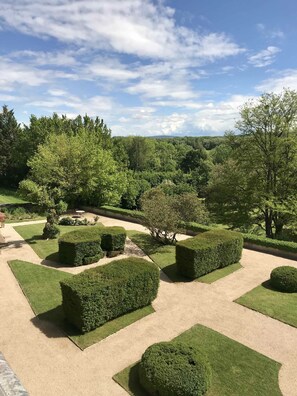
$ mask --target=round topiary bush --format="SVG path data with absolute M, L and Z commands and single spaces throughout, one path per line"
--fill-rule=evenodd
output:
M 277 290 L 284 292 L 292 293 L 297 292 L 297 268 L 290 266 L 282 266 L 274 269 L 271 273 L 270 278 L 270 282 L 273 287 Z
M 139 367 L 139 380 L 141 385 L 150 395 L 157 396 L 200 396 L 204 395 L 209 387 L 211 374 L 210 367 L 204 355 L 195 349 L 185 344 L 174 342 L 163 342 L 152 345 L 148 348 L 143 355 Z

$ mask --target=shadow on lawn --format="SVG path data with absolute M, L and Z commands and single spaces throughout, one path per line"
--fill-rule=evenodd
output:
M 63 310 L 62 305 L 60 305 L 50 310 L 38 315 L 31 320 L 35 327 L 39 329 L 49 338 L 59 338 L 67 336 L 78 336 L 82 334 L 68 323 L 65 318 Z
M 129 376 L 128 383 L 129 389 L 132 394 L 136 396 L 148 396 L 148 394 L 141 386 L 139 382 L 138 372 L 139 368 L 139 363 L 137 363 L 131 367 L 129 372 Z
M 270 282 L 270 280 L 267 280 L 265 281 L 261 284 L 265 289 L 270 290 L 276 292 L 283 293 L 281 292 L 278 290 L 275 289 L 275 287 L 274 289 Z

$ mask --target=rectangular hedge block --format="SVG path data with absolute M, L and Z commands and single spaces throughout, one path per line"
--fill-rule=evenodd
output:
M 126 235 L 126 231 L 123 227 L 115 226 L 113 227 L 107 227 L 101 228 L 101 244 L 102 250 L 110 252 L 119 251 L 119 252 L 123 252 L 125 247 Z
M 193 279 L 197 278 L 220 268 L 239 262 L 242 253 L 243 243 L 243 238 L 240 233 L 226 230 L 214 230 L 205 232 L 194 237 L 177 243 L 176 248 L 176 263 L 178 272 L 184 276 Z
M 84 333 L 96 328 L 108 321 L 118 317 L 129 312 L 148 305 L 156 298 L 159 284 L 159 270 L 155 264 L 140 258 L 131 257 L 130 258 L 114 261 L 106 265 L 87 270 L 64 281 L 60 282 L 62 293 L 62 304 L 67 320 Z
M 72 231 L 63 235 L 63 236 L 59 238 L 59 261 L 64 264 L 78 266 L 92 263 L 97 261 L 103 256 L 103 252 L 101 246 L 101 236 L 99 227 L 90 227 L 90 228 Z
M 122 227 L 98 227 L 94 226 L 92 227 L 75 230 L 65 234 L 59 238 L 59 261 L 64 264 L 77 266 L 84 265 L 96 262 L 104 256 L 103 251 L 107 251 L 107 256 L 111 257 L 123 252 L 125 247 L 126 235 L 126 230 Z

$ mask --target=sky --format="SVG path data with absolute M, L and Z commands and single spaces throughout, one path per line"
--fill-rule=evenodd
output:
M 30 114 L 50 116 L 54 112 L 72 117 L 82 113 L 103 118 L 112 131 L 113 135 L 179 135 L 221 135 L 227 130 L 233 129 L 241 107 L 246 102 L 266 92 L 281 92 L 283 88 L 297 89 L 297 0 L 123 0 L 17 0 L 0 0 L 0 105 L 6 104 L 13 109 L 19 122 L 29 123 Z

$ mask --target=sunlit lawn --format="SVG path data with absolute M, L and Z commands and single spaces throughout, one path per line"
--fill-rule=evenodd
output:
M 72 274 L 19 260 L 9 262 L 9 264 L 32 309 L 37 317 L 34 321 L 36 325 L 44 323 L 44 321 L 49 322 L 62 330 L 79 348 L 84 349 L 93 344 L 98 342 L 112 334 L 153 312 L 155 312 L 151 305 L 132 312 L 110 321 L 98 328 L 90 332 L 81 335 L 76 329 L 68 324 L 65 320 L 62 305 L 62 298 L 60 286 L 60 281 L 64 280 L 73 276 Z
M 236 300 L 236 302 L 246 307 L 254 310 L 278 320 L 293 326 L 297 328 L 297 293 L 286 293 L 275 290 L 270 286 L 269 281 L 267 281 L 250 291 Z
M 208 359 L 212 370 L 212 378 L 210 388 L 205 396 L 280 396 L 281 394 L 278 383 L 278 373 L 281 366 L 278 362 L 272 360 L 221 334 L 201 325 L 197 325 L 175 338 L 175 341 L 182 342 L 200 350 Z M 114 380 L 120 384 L 130 395 L 141 396 L 148 395 L 142 389 L 138 380 L 138 362 L 120 372 L 114 376 Z
M 177 271 L 175 263 L 175 246 L 166 245 L 166 246 L 159 243 L 155 240 L 148 234 L 142 232 L 136 231 L 127 231 L 129 238 L 145 252 L 173 282 L 189 282 L 190 280 L 180 275 Z M 237 270 L 241 268 L 241 264 L 237 263 L 221 269 L 216 270 L 195 280 L 204 283 L 212 283 L 217 280 L 232 273 Z
M 44 224 L 32 224 L 30 225 L 26 225 L 14 226 L 15 229 L 25 240 L 33 249 L 40 258 L 58 262 L 58 239 L 46 240 L 42 239 L 42 235 Z M 75 229 L 81 229 L 89 226 L 59 226 L 60 232 L 60 236 Z
M 21 204 L 26 203 L 28 202 L 24 200 L 17 195 L 16 191 L 8 189 L 2 188 L 0 188 L 0 204 Z

